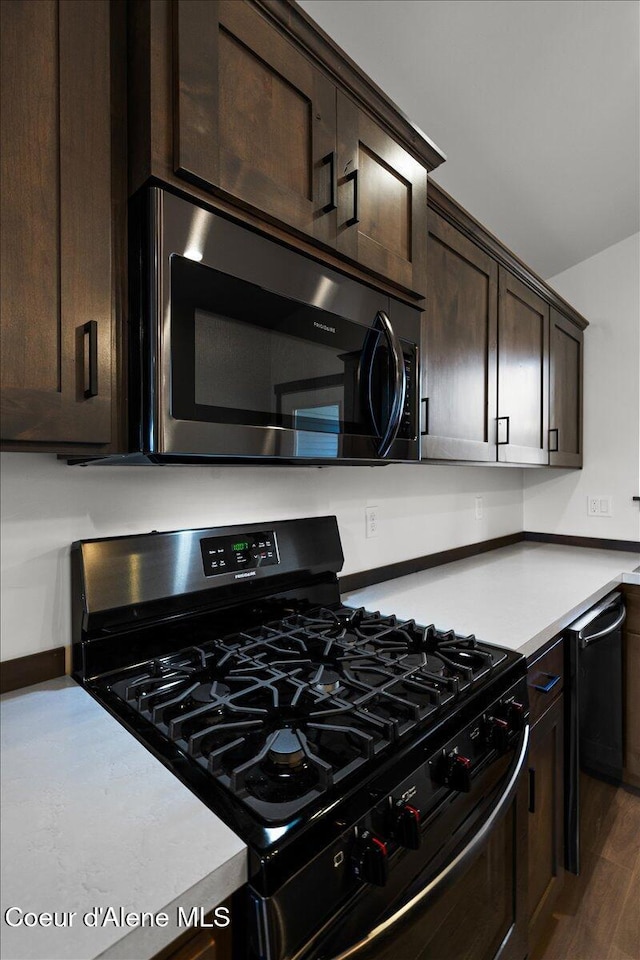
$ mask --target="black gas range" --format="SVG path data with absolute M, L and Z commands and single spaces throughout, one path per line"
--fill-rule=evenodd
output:
M 341 605 L 337 576 L 344 561 L 335 517 L 84 541 L 73 545 L 74 676 L 247 843 L 249 883 L 234 899 L 236 955 L 253 960 L 315 960 L 352 956 L 416 960 L 437 955 L 438 936 L 449 938 L 446 902 L 459 875 L 458 891 L 469 904 L 468 874 L 476 872 L 472 893 L 498 918 L 493 926 L 482 921 L 474 959 L 523 957 L 522 777 L 528 737 L 525 658 L 448 630 Z M 432 918 L 444 910 L 440 927 Z

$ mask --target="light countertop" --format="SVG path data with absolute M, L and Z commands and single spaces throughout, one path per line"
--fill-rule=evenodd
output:
M 213 908 L 246 881 L 246 848 L 243 842 L 79 685 L 66 676 L 5 695 L 1 699 L 2 865 L 0 940 L 3 960 L 85 960 L 99 956 L 111 960 L 130 960 L 151 957 L 185 930 L 176 928 L 178 906 Z M 95 907 L 122 907 L 126 912 L 165 911 L 170 919 L 167 927 L 86 926 L 82 916 Z M 11 906 L 34 912 L 77 911 L 70 927 L 10 927 L 5 920 L 5 911 Z
M 477 556 L 443 565 L 343 595 L 342 600 L 346 605 L 366 608 L 446 629 L 452 629 L 461 634 L 474 633 L 478 639 L 516 650 L 529 657 L 591 606 L 613 589 L 624 579 L 640 584 L 640 576 L 635 570 L 640 564 L 640 553 L 583 548 L 533 542 L 524 542 Z
M 2 902 L 1 937 L 3 960 L 143 960 L 152 956 L 182 932 L 176 925 L 178 906 L 212 909 L 246 881 L 246 848 L 243 842 L 80 686 L 66 676 L 3 696 L 0 703 L 2 726 Z M 346 594 L 344 602 L 447 628 L 521 651 L 528 657 L 623 580 L 640 583 L 640 554 L 525 542 Z M 167 927 L 86 926 L 82 916 L 95 907 L 111 907 L 133 913 L 166 911 L 170 920 Z M 4 918 L 8 906 L 36 912 L 76 911 L 71 927 L 9 927 Z

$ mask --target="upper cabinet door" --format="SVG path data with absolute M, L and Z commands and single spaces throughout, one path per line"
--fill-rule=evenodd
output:
M 395 283 L 424 297 L 425 293 L 426 228 L 426 204 L 427 170 L 347 97 L 338 91 L 338 249 L 347 256 Z
M 552 307 L 550 321 L 550 399 L 549 422 L 549 464 L 555 466 L 582 467 L 582 400 L 583 378 L 583 331 Z
M 2 256 L 1 308 L 2 332 L 2 440 L 8 449 L 69 450 L 69 444 L 103 445 L 111 439 L 111 360 L 114 292 L 112 265 L 113 212 L 112 203 L 110 4 L 105 0 L 88 3 L 48 0 L 36 3 L 12 1 L 0 3 L 2 58 L 1 96 L 2 188 L 0 217 Z
M 180 176 L 216 188 L 290 226 L 331 244 L 335 235 L 335 134 L 336 90 L 332 83 L 250 6 L 237 0 L 179 0 L 175 8 L 177 35 L 175 73 L 176 92 L 175 169 Z
M 530 464 L 548 464 L 548 405 L 549 305 L 501 265 L 499 271 L 498 364 L 498 417 L 497 426 L 498 460 L 502 462 Z
M 429 291 L 423 327 L 422 384 L 423 413 L 421 454 L 426 458 L 484 461 L 496 461 L 496 359 L 498 270 L 496 262 L 435 212 L 429 210 L 429 227 L 427 257 L 429 268 Z

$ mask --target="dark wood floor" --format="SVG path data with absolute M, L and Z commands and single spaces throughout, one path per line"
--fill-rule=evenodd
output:
M 582 841 L 582 868 L 580 878 L 567 874 L 552 920 L 529 960 L 640 960 L 640 792 L 629 787 L 618 787 L 583 776 L 581 780 L 581 796 L 583 820 Z

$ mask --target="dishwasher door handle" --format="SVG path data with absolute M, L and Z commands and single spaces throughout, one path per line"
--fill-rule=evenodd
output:
M 610 625 L 606 628 L 593 634 L 586 634 L 582 631 L 578 634 L 578 638 L 582 649 L 583 649 L 593 642 L 609 635 L 616 631 L 624 621 L 626 617 L 626 608 L 623 608 L 619 616 L 614 623 Z

